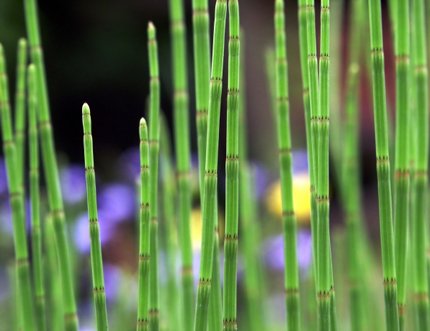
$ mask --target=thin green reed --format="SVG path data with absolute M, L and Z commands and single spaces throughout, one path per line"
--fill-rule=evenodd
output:
M 86 102 L 82 107 L 83 142 L 84 148 L 85 174 L 86 179 L 87 201 L 88 214 L 91 245 L 91 265 L 93 289 L 93 297 L 95 308 L 96 325 L 98 331 L 104 331 L 109 329 L 108 324 L 106 301 L 101 244 L 100 239 L 97 200 L 96 182 L 93 149 L 92 128 L 90 109 Z
M 174 83 L 174 104 L 175 136 L 175 146 L 176 150 L 179 209 L 178 213 L 179 217 L 178 221 L 179 227 L 182 268 L 182 304 L 183 328 L 191 330 L 193 321 L 194 291 L 193 285 L 192 262 L 192 251 L 190 225 L 191 202 L 190 179 L 190 145 L 189 114 L 187 64 L 186 30 L 184 20 L 183 0 L 170 0 L 170 12 L 172 43 L 172 56 Z
M 17 158 L 11 118 L 6 71 L 6 65 L 2 46 L 0 43 L 0 108 L 3 149 L 5 157 L 7 179 L 9 191 L 9 196 L 12 212 L 12 216 L 14 243 L 17 282 L 18 286 L 17 292 L 19 296 L 19 305 L 24 329 L 30 331 L 34 330 L 33 296 L 30 278 L 30 271 L 28 255 L 28 249 L 25 226 L 25 219 L 24 198 L 22 192 L 22 187 L 17 166 Z
M 391 178 L 389 151 L 388 124 L 387 114 L 384 63 L 383 38 L 382 31 L 382 18 L 381 5 L 380 1 L 368 0 L 368 6 L 369 12 L 371 59 L 374 115 L 375 129 L 376 153 L 376 163 L 378 182 L 379 210 L 382 256 L 383 277 L 385 305 L 386 329 L 391 331 L 395 331 L 399 330 L 397 305 L 397 282 L 395 261 L 392 213 Z
M 158 175 L 159 153 L 159 148 L 160 126 L 159 122 L 160 110 L 160 93 L 159 74 L 158 53 L 155 26 L 150 22 L 148 25 L 148 53 L 150 73 L 150 100 L 149 137 L 150 159 L 150 294 L 149 313 L 150 331 L 158 331 L 159 327 L 159 309 L 158 260 Z
M 428 228 L 427 220 L 428 220 L 428 173 L 429 123 L 428 78 L 427 55 L 425 8 L 423 0 L 413 0 L 412 3 L 413 44 L 414 64 L 413 73 L 415 95 L 410 98 L 416 100 L 416 117 L 415 121 L 410 123 L 416 130 L 416 153 L 415 176 L 412 189 L 415 195 L 415 204 L 412 221 L 413 237 L 412 246 L 414 266 L 412 283 L 413 291 L 413 296 L 415 299 L 416 318 L 418 322 L 418 330 L 428 330 L 430 326 L 430 317 L 428 292 L 429 290 L 427 281 L 429 276 L 426 266 L 426 255 Z
M 409 143 L 409 106 L 409 55 L 410 51 L 409 40 L 410 36 L 409 21 L 409 0 L 396 0 L 396 19 L 397 27 L 394 34 L 395 38 L 396 78 L 396 123 L 395 146 L 395 172 L 394 176 L 395 184 L 394 218 L 395 230 L 395 244 L 396 270 L 398 285 L 398 294 L 397 299 L 399 323 L 399 329 L 404 330 L 405 318 L 404 314 L 405 310 L 406 292 L 406 261 L 408 241 L 409 205 L 410 172 L 408 155 Z
M 224 310 L 223 317 L 223 330 L 233 331 L 237 329 L 237 271 L 238 237 L 239 197 L 239 108 L 240 70 L 240 28 L 239 5 L 238 0 L 229 0 L 228 13 L 229 11 L 229 33 L 228 56 L 228 85 L 227 108 L 227 139 L 225 168 L 226 170 L 226 195 L 225 199 L 226 211 L 226 229 L 224 241 L 224 283 L 223 306 Z
M 286 44 L 284 5 L 284 0 L 276 0 L 275 5 L 275 43 L 276 65 L 276 112 L 277 134 L 281 183 L 282 207 L 282 218 L 284 238 L 285 266 L 285 280 L 284 280 L 286 299 L 287 321 L 287 331 L 300 330 L 299 275 L 297 255 L 297 224 L 294 211 L 293 198 L 292 152 L 290 120 L 288 84 L 288 68 Z
M 222 89 L 222 78 L 224 59 L 224 44 L 227 6 L 226 0 L 217 0 L 215 7 L 215 15 L 213 45 L 213 52 L 212 71 L 210 83 L 210 93 L 208 113 L 208 130 L 206 148 L 206 153 L 203 195 L 203 227 L 200 270 L 197 299 L 194 330 L 197 331 L 204 330 L 207 324 L 208 306 L 212 282 L 212 276 L 215 235 L 214 230 L 216 222 L 217 208 L 217 171 L 219 136 L 220 108 Z
M 52 125 L 51 125 L 49 104 L 42 48 L 40 36 L 36 0 L 24 0 L 25 14 L 31 59 L 36 68 L 36 83 L 38 91 L 38 121 L 40 129 L 39 134 L 41 139 L 42 153 L 42 158 L 49 202 L 49 208 L 53 218 L 53 223 L 55 231 L 55 236 L 56 248 L 60 265 L 60 269 L 64 310 L 65 331 L 77 331 L 79 328 L 73 281 L 73 276 L 70 259 L 68 238 L 66 232 L 65 217 L 57 163 L 57 158 L 54 145 Z
M 201 201 L 203 201 L 202 190 L 204 183 L 204 171 L 206 156 L 207 124 L 208 118 L 209 93 L 210 93 L 208 83 L 210 79 L 210 44 L 209 21 L 208 0 L 192 0 L 193 20 L 193 38 L 194 60 L 195 90 L 196 113 L 197 135 L 199 166 L 199 179 L 201 195 Z
M 221 330 L 223 326 L 222 325 L 222 299 L 220 265 L 220 257 L 219 259 L 220 251 L 218 225 L 218 210 L 215 210 L 215 217 L 214 236 L 213 259 L 212 281 L 211 288 L 209 306 L 208 327 L 208 331 L 214 331 Z
M 44 262 L 42 248 L 42 229 L 40 221 L 41 214 L 40 209 L 39 167 L 39 161 L 37 119 L 37 92 L 35 82 L 35 68 L 32 63 L 28 68 L 27 84 L 28 88 L 28 114 L 29 124 L 28 128 L 29 146 L 29 187 L 31 207 L 31 235 L 33 262 L 33 273 L 34 295 L 36 319 L 38 330 L 42 331 L 47 330 L 46 319 L 45 287 L 44 282 Z
M 351 326 L 351 331 L 360 331 L 365 330 L 366 321 L 365 306 L 366 276 L 362 274 L 365 267 L 363 261 L 364 249 L 362 239 L 363 226 L 362 221 L 361 205 L 360 172 L 359 162 L 360 158 L 359 149 L 359 133 L 360 125 L 359 106 L 360 58 L 362 41 L 361 34 L 363 26 L 364 6 L 360 0 L 353 0 L 349 12 L 350 29 L 348 38 L 349 54 L 349 62 L 347 76 L 347 88 L 345 106 L 345 126 L 343 138 L 342 164 L 341 169 L 342 175 L 341 191 L 344 207 L 347 237 L 348 265 L 348 277 L 350 286 L 349 291 Z
M 167 321 L 167 329 L 176 329 L 180 328 L 179 312 L 180 304 L 179 291 L 177 279 L 178 273 L 178 266 L 177 262 L 178 250 L 178 242 L 177 219 L 175 206 L 176 190 L 176 182 L 172 159 L 173 156 L 170 143 L 170 136 L 168 130 L 167 122 L 164 116 L 160 116 L 160 177 L 162 181 L 162 222 L 160 227 L 161 237 L 161 243 L 162 249 L 165 253 L 166 283 L 163 300 L 167 308 L 167 312 L 169 317 Z
M 140 165 L 139 206 L 139 259 L 138 268 L 139 272 L 138 277 L 138 300 L 137 331 L 149 331 L 149 320 L 148 316 L 150 284 L 149 280 L 150 264 L 150 169 L 148 130 L 145 119 L 141 118 L 139 126 L 139 135 L 140 141 L 139 145 L 140 157 Z
M 25 152 L 25 123 L 26 119 L 25 100 L 26 75 L 27 57 L 27 41 L 23 38 L 21 38 L 18 43 L 16 77 L 15 102 L 15 108 L 14 106 L 15 116 L 14 129 L 17 158 L 17 165 L 21 183 L 23 185 Z

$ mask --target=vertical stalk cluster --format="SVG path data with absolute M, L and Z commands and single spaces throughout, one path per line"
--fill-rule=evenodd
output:
M 190 181 L 190 157 L 189 112 L 187 70 L 186 31 L 184 20 L 183 0 L 170 0 L 170 11 L 172 46 L 172 56 L 174 83 L 174 110 L 175 132 L 175 142 L 177 165 L 178 196 L 179 204 L 178 220 L 179 228 L 182 268 L 182 302 L 183 326 L 184 330 L 191 330 L 193 321 L 194 292 L 193 285 L 192 262 L 192 251 L 190 225 L 191 202 Z
M 102 254 L 99 229 L 99 224 L 97 204 L 96 182 L 93 151 L 92 128 L 90 110 L 89 106 L 85 103 L 82 108 L 83 139 L 84 151 L 85 170 L 87 197 L 87 202 L 91 248 L 90 254 L 91 256 L 91 265 L 93 289 L 93 294 L 95 309 L 97 331 L 108 330 L 108 323 L 103 268 Z
M 34 330 L 33 297 L 32 289 L 30 279 L 30 271 L 28 255 L 28 247 L 26 237 L 24 199 L 22 192 L 21 178 L 17 166 L 17 157 L 14 137 L 11 116 L 6 71 L 6 65 L 2 46 L 0 43 L 0 102 L 1 130 L 6 167 L 6 171 L 9 190 L 9 196 L 12 212 L 16 273 L 18 288 L 17 290 L 23 328 L 30 331 Z
M 50 211 L 52 215 L 55 235 L 56 248 L 58 255 L 60 267 L 65 328 L 68 331 L 78 331 L 78 320 L 75 297 L 74 295 L 73 276 L 70 260 L 68 239 L 66 234 L 65 217 L 56 156 L 50 117 L 49 103 L 42 48 L 39 29 L 36 0 L 25 0 L 24 2 L 27 31 L 30 48 L 31 59 L 36 68 L 36 84 L 38 91 L 38 102 L 39 106 L 38 117 L 40 132 L 42 151 L 42 158 L 44 167 Z
M 238 0 L 229 0 L 229 34 L 228 57 L 228 86 L 227 109 L 227 139 L 225 169 L 226 169 L 226 196 L 225 200 L 226 210 L 226 229 L 224 241 L 224 252 L 225 256 L 224 265 L 224 302 L 223 330 L 233 331 L 237 329 L 237 270 L 238 236 L 239 198 L 239 106 L 240 72 L 240 29 L 239 6 Z
M 281 181 L 282 209 L 282 221 L 284 230 L 285 272 L 285 287 L 288 330 L 300 330 L 299 294 L 299 278 L 297 254 L 297 225 L 294 212 L 293 195 L 292 156 L 288 87 L 286 42 L 284 4 L 284 0 L 276 0 L 275 5 L 275 43 L 276 65 L 276 101 L 277 135 Z
M 213 45 L 213 53 L 212 70 L 210 84 L 210 93 L 208 113 L 208 131 L 207 135 L 205 168 L 203 194 L 203 227 L 200 271 L 198 288 L 194 331 L 204 330 L 207 324 L 207 311 L 212 282 L 212 276 L 215 234 L 214 230 L 216 222 L 217 208 L 217 169 L 219 136 L 220 108 L 222 89 L 222 78 L 224 59 L 224 45 L 227 5 L 226 0 L 217 0 L 215 8 L 215 15 Z
M 404 329 L 406 290 L 406 260 L 408 241 L 409 197 L 410 176 L 408 151 L 409 147 L 409 96 L 409 40 L 410 36 L 409 27 L 409 0 L 397 0 L 395 8 L 396 21 L 396 27 L 394 32 L 395 40 L 396 78 L 396 123 L 395 146 L 395 172 L 394 176 L 395 184 L 394 218 L 395 230 L 395 244 L 396 272 L 398 283 L 398 294 L 397 299 L 399 323 L 400 330 Z
M 376 152 L 376 162 L 378 182 L 379 210 L 381 243 L 382 249 L 382 260 L 384 284 L 385 307 L 386 323 L 386 330 L 395 331 L 399 330 L 397 305 L 397 282 L 394 249 L 394 242 L 392 218 L 391 177 L 389 150 L 388 127 L 386 99 L 383 41 L 381 3 L 378 1 L 368 0 L 368 6 L 369 12 L 371 59 L 374 116 L 375 128 Z
M 430 326 L 430 322 L 428 296 L 428 271 L 426 268 L 426 252 L 428 237 L 428 203 L 428 173 L 429 123 L 428 78 L 426 32 L 425 8 L 423 0 L 412 0 L 413 45 L 414 65 L 415 65 L 413 77 L 415 85 L 414 90 L 416 94 L 409 99 L 416 99 L 416 116 L 415 121 L 409 124 L 413 124 L 416 131 L 416 163 L 414 179 L 412 188 L 415 196 L 415 202 L 412 221 L 413 236 L 412 247 L 414 265 L 412 285 L 413 295 L 415 299 L 415 305 L 418 330 L 427 330 Z
M 25 104 L 26 70 L 27 60 L 27 40 L 21 38 L 18 43 L 16 77 L 15 102 L 15 135 L 17 159 L 17 165 L 21 183 L 22 186 L 23 184 L 25 152 L 25 121 L 26 117 Z
M 149 325 L 148 313 L 149 305 L 149 299 L 150 285 L 149 281 L 150 261 L 150 186 L 149 149 L 148 130 L 146 122 L 144 118 L 141 118 L 139 126 L 139 134 L 140 142 L 139 146 L 140 154 L 140 181 L 139 190 L 140 188 L 139 201 L 140 208 L 139 213 L 139 243 L 138 284 L 138 304 L 137 327 L 137 331 L 149 331 Z
M 27 82 L 28 90 L 28 113 L 29 125 L 28 129 L 29 145 L 29 188 L 31 207 L 31 236 L 33 260 L 33 277 L 36 320 L 37 324 L 38 330 L 43 331 L 47 329 L 46 320 L 45 286 L 44 283 L 44 265 L 42 247 L 42 228 L 40 222 L 40 199 L 39 176 L 39 156 L 38 145 L 37 114 L 37 92 L 35 82 L 35 68 L 33 64 L 28 67 L 28 78 Z
M 150 74 L 150 112 L 149 135 L 150 163 L 150 258 L 150 296 L 149 311 L 150 331 L 158 331 L 159 327 L 159 316 L 158 269 L 158 172 L 160 124 L 159 125 L 160 102 L 159 67 L 158 60 L 158 53 L 155 26 L 150 22 L 148 25 L 148 51 Z

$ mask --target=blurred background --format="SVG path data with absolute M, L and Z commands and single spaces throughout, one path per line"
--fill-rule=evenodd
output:
M 112 305 L 117 301 L 121 286 L 134 286 L 137 256 L 135 228 L 136 212 L 135 177 L 138 173 L 138 121 L 144 115 L 149 88 L 146 31 L 148 21 L 152 21 L 157 28 L 161 79 L 162 107 L 170 132 L 173 133 L 171 52 L 168 1 L 104 0 L 75 0 L 68 3 L 39 0 L 39 14 L 56 144 L 61 167 L 61 178 L 72 242 L 76 245 L 75 264 L 81 268 L 76 278 L 82 303 L 80 315 L 90 320 L 91 292 L 89 261 L 89 242 L 87 225 L 83 163 L 81 108 L 83 102 L 88 102 L 92 112 L 94 145 L 104 259 L 112 285 L 108 298 Z M 266 68 L 266 50 L 273 46 L 273 1 L 261 0 L 241 1 L 242 50 L 245 54 L 247 138 L 258 200 L 260 225 L 264 244 L 261 258 L 268 273 L 278 278 L 270 287 L 282 288 L 282 245 L 280 216 L 279 175 L 274 120 L 270 106 L 270 86 Z M 304 279 L 310 262 L 309 217 L 309 200 L 305 132 L 298 40 L 297 1 L 286 1 L 287 46 L 288 50 L 291 117 L 294 154 L 295 202 L 300 224 L 299 251 Z M 373 122 L 369 77 L 363 71 L 361 82 L 361 163 L 365 220 L 379 258 L 379 242 Z M 349 1 L 332 0 L 332 6 L 338 7 L 341 19 L 337 27 L 332 24 L 332 108 L 342 113 L 347 62 Z M 17 40 L 26 35 L 22 1 L 2 0 L 0 4 L 0 42 L 5 46 L 10 86 L 14 88 Z M 13 254 L 3 159 L 0 164 L 0 229 L 5 239 L 0 242 L 0 300 L 9 296 L 6 265 L 12 260 Z M 191 18 L 191 0 L 185 0 L 186 10 L 191 135 L 194 170 L 197 168 Z M 394 71 L 386 5 L 383 0 L 388 98 L 389 109 L 394 103 Z M 338 204 L 335 174 L 337 169 L 333 165 L 331 195 L 332 231 L 342 240 L 343 216 Z M 222 102 L 220 142 L 220 219 L 223 211 L 226 104 L 226 93 Z M 199 245 L 199 217 L 197 181 L 195 176 L 193 235 L 197 253 Z M 283 319 L 282 291 L 271 297 L 277 314 Z M 211 24 L 212 31 L 214 0 L 210 0 Z M 363 66 L 368 59 L 367 48 L 362 55 Z M 129 283 L 120 280 L 131 278 Z

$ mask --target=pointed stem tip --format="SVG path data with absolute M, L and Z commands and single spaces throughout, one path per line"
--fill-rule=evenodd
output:
M 146 140 L 148 135 L 147 129 L 147 125 L 145 119 L 143 117 L 140 119 L 139 132 L 139 136 L 141 140 Z

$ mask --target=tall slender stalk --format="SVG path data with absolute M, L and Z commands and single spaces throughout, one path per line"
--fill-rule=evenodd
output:
M 429 146 L 429 123 L 428 78 L 426 32 L 425 9 L 424 0 L 412 0 L 412 21 L 414 25 L 412 38 L 414 47 L 413 52 L 415 61 L 415 65 L 413 78 L 415 82 L 414 90 L 417 94 L 409 99 L 416 99 L 416 119 L 413 123 L 416 130 L 416 162 L 415 175 L 412 189 L 415 195 L 415 206 L 412 214 L 413 230 L 413 237 L 412 246 L 414 266 L 413 275 L 413 287 L 418 325 L 418 330 L 428 330 L 430 326 L 428 285 L 427 281 L 428 277 L 426 266 L 426 251 L 428 230 L 426 222 L 428 219 L 428 164 L 429 154 L 428 150 Z
M 58 168 L 52 129 L 46 80 L 42 48 L 39 29 L 36 0 L 24 0 L 27 31 L 30 48 L 31 59 L 36 68 L 36 83 L 38 91 L 38 102 L 39 106 L 38 117 L 40 132 L 42 151 L 42 158 L 47 187 L 49 206 L 52 215 L 55 232 L 55 240 L 59 258 L 64 312 L 65 330 L 70 331 L 77 331 L 79 328 L 73 282 L 73 275 L 70 262 L 68 238 L 66 234 L 65 217 L 63 205 L 62 194 L 60 186 Z
M 388 126 L 386 100 L 383 44 L 381 2 L 370 0 L 368 2 L 370 31 L 371 35 L 370 45 L 371 47 L 372 71 L 373 101 L 375 129 L 376 153 L 376 162 L 378 182 L 379 210 L 381 243 L 382 249 L 382 260 L 384 284 L 385 307 L 386 323 L 386 330 L 395 331 L 399 330 L 398 319 L 398 314 L 396 305 L 397 301 L 397 282 L 395 262 L 393 229 L 392 218 L 391 177 L 389 151 Z
M 18 288 L 17 290 L 19 303 L 24 329 L 30 331 L 34 330 L 34 322 L 32 289 L 30 279 L 30 272 L 28 254 L 28 249 L 25 226 L 25 219 L 24 198 L 22 192 L 22 187 L 17 166 L 17 158 L 11 118 L 7 83 L 6 66 L 2 45 L 0 43 L 0 102 L 1 130 L 6 167 L 6 171 L 9 191 L 9 199 L 11 204 L 15 255 L 16 272 Z
M 106 301 L 101 244 L 100 240 L 96 185 L 93 150 L 92 129 L 90 110 L 89 106 L 85 103 L 82 107 L 83 139 L 84 147 L 85 172 L 87 196 L 87 202 L 89 225 L 91 244 L 91 263 L 93 290 L 97 331 L 104 331 L 109 329 L 108 325 Z
M 148 53 L 150 73 L 150 110 L 149 137 L 150 159 L 150 252 L 150 296 L 149 311 L 150 331 L 159 331 L 159 312 L 158 263 L 158 176 L 159 146 L 160 126 L 159 122 L 160 104 L 159 66 L 158 63 L 158 53 L 155 26 L 150 22 L 148 25 Z
M 25 140 L 24 142 L 25 132 L 25 121 L 26 117 L 25 104 L 26 68 L 27 62 L 27 41 L 23 38 L 21 38 L 18 43 L 17 69 L 15 96 L 15 119 L 14 126 L 17 158 L 17 165 L 21 183 L 23 186 L 25 152 L 24 154 Z
M 297 224 L 294 212 L 293 197 L 292 153 L 289 106 L 289 99 L 288 88 L 286 40 L 285 25 L 284 4 L 284 0 L 276 0 L 275 5 L 275 42 L 276 64 L 276 95 L 277 135 L 281 181 L 282 209 L 282 219 L 284 231 L 285 271 L 285 284 L 287 319 L 288 331 L 300 330 L 299 278 L 297 254 Z
M 174 78 L 174 99 L 175 143 L 177 163 L 178 198 L 179 200 L 178 222 L 179 226 L 182 268 L 182 304 L 183 326 L 184 330 L 191 330 L 193 321 L 194 291 L 193 285 L 192 262 L 192 251 L 190 225 L 191 202 L 190 181 L 190 156 L 189 113 L 186 41 L 186 30 L 184 22 L 183 0 L 170 0 L 170 12 L 172 43 L 172 58 Z
M 138 295 L 138 303 L 137 330 L 140 331 L 145 331 L 149 330 L 149 321 L 148 317 L 150 285 L 149 281 L 150 263 L 150 187 L 149 166 L 150 162 L 149 157 L 149 151 L 148 130 L 146 122 L 144 118 L 141 118 L 139 127 L 140 149 L 140 169 L 139 202 L 140 206 L 139 217 L 139 258 Z
M 394 34 L 395 38 L 396 72 L 396 124 L 395 147 L 395 199 L 394 203 L 395 207 L 394 213 L 396 272 L 398 283 L 398 294 L 397 299 L 399 323 L 399 329 L 404 330 L 405 318 L 404 314 L 405 310 L 406 292 L 406 261 L 408 241 L 409 205 L 409 195 L 410 177 L 408 151 L 409 145 L 408 146 L 409 136 L 408 132 L 409 126 L 409 78 L 409 39 L 410 35 L 409 28 L 409 0 L 396 0 L 396 13 L 395 11 L 397 27 Z
M 220 108 L 222 89 L 222 78 L 224 58 L 224 44 L 227 6 L 226 0 L 217 0 L 215 8 L 215 15 L 213 45 L 213 52 L 212 71 L 210 83 L 210 93 L 208 113 L 208 131 L 207 135 L 205 169 L 203 195 L 203 227 L 200 270 L 198 289 L 194 330 L 197 331 L 204 330 L 207 324 L 207 311 L 212 282 L 213 257 L 215 236 L 214 232 L 217 204 L 217 171 L 219 136 Z
M 45 288 L 44 281 L 44 268 L 42 248 L 42 231 L 40 221 L 39 162 L 37 119 L 37 93 L 35 83 L 35 68 L 33 64 L 28 67 L 28 79 L 27 83 L 28 89 L 28 113 L 29 125 L 28 129 L 29 145 L 29 169 L 31 212 L 31 229 L 33 264 L 33 279 L 34 287 L 35 309 L 37 325 L 38 330 L 43 331 L 47 329 L 46 320 Z
M 215 216 L 214 237 L 213 258 L 212 281 L 209 302 L 208 331 L 215 331 L 223 329 L 223 316 L 222 305 L 223 297 L 222 299 L 221 281 L 220 258 L 219 232 L 218 225 L 218 210 L 215 210 Z
M 240 74 L 240 29 L 239 6 L 238 0 L 229 0 L 229 12 L 228 79 L 227 116 L 227 139 L 225 169 L 226 169 L 226 195 L 225 199 L 226 211 L 226 232 L 224 240 L 224 266 L 223 329 L 230 331 L 237 330 L 237 270 L 238 236 L 239 198 L 239 110 L 238 106 L 239 102 Z

